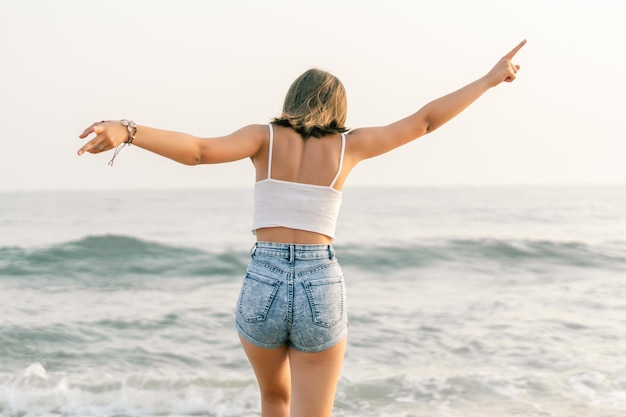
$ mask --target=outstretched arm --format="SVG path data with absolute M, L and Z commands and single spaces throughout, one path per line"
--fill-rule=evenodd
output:
M 260 125 L 249 125 L 226 136 L 214 138 L 201 138 L 183 133 L 152 128 L 145 126 L 137 126 L 135 137 L 132 144 L 173 160 L 188 165 L 206 164 L 228 162 L 255 156 L 260 150 L 268 133 L 267 127 Z M 100 153 L 114 149 L 128 139 L 128 129 L 118 121 L 104 121 L 94 123 L 82 132 L 79 137 L 84 139 L 93 134 L 96 135 L 76 152 L 80 155 L 86 153 Z
M 350 153 L 356 162 L 382 154 L 405 144 L 438 128 L 456 116 L 491 88 L 503 82 L 512 82 L 521 66 L 515 65 L 510 61 L 527 41 L 524 40 L 500 59 L 496 65 L 484 76 L 469 84 L 451 93 L 430 102 L 413 114 L 392 124 L 385 126 L 356 129 L 349 133 L 350 143 Z

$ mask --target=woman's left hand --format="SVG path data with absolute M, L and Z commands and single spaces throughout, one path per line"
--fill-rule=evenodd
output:
M 103 121 L 99 122 L 96 122 L 84 130 L 79 136 L 82 139 L 87 138 L 90 134 L 95 133 L 95 137 L 89 141 L 76 152 L 79 156 L 86 152 L 96 154 L 114 149 L 122 143 L 128 140 L 128 129 L 119 122 L 121 121 Z

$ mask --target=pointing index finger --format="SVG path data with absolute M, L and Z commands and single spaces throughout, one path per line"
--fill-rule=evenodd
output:
M 514 48 L 508 53 L 503 57 L 509 60 L 513 58 L 516 54 L 526 43 L 527 42 L 525 38 L 522 42 L 521 42 Z

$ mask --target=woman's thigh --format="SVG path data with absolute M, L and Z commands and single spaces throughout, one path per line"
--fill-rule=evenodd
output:
M 291 416 L 298 417 L 331 417 L 336 390 L 343 362 L 347 338 L 343 339 L 328 349 L 316 353 L 304 352 L 292 348 L 288 350 L 291 370 Z

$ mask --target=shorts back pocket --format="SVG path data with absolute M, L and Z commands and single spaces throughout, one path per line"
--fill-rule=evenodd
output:
M 238 310 L 246 321 L 251 322 L 257 322 L 265 320 L 278 290 L 280 286 L 280 281 L 247 273 L 244 280 L 240 294 L 238 306 Z
M 344 315 L 344 306 L 345 302 L 343 277 L 337 277 L 305 281 L 303 284 L 309 302 L 311 307 L 314 323 L 323 327 L 332 327 L 336 324 L 341 321 Z

